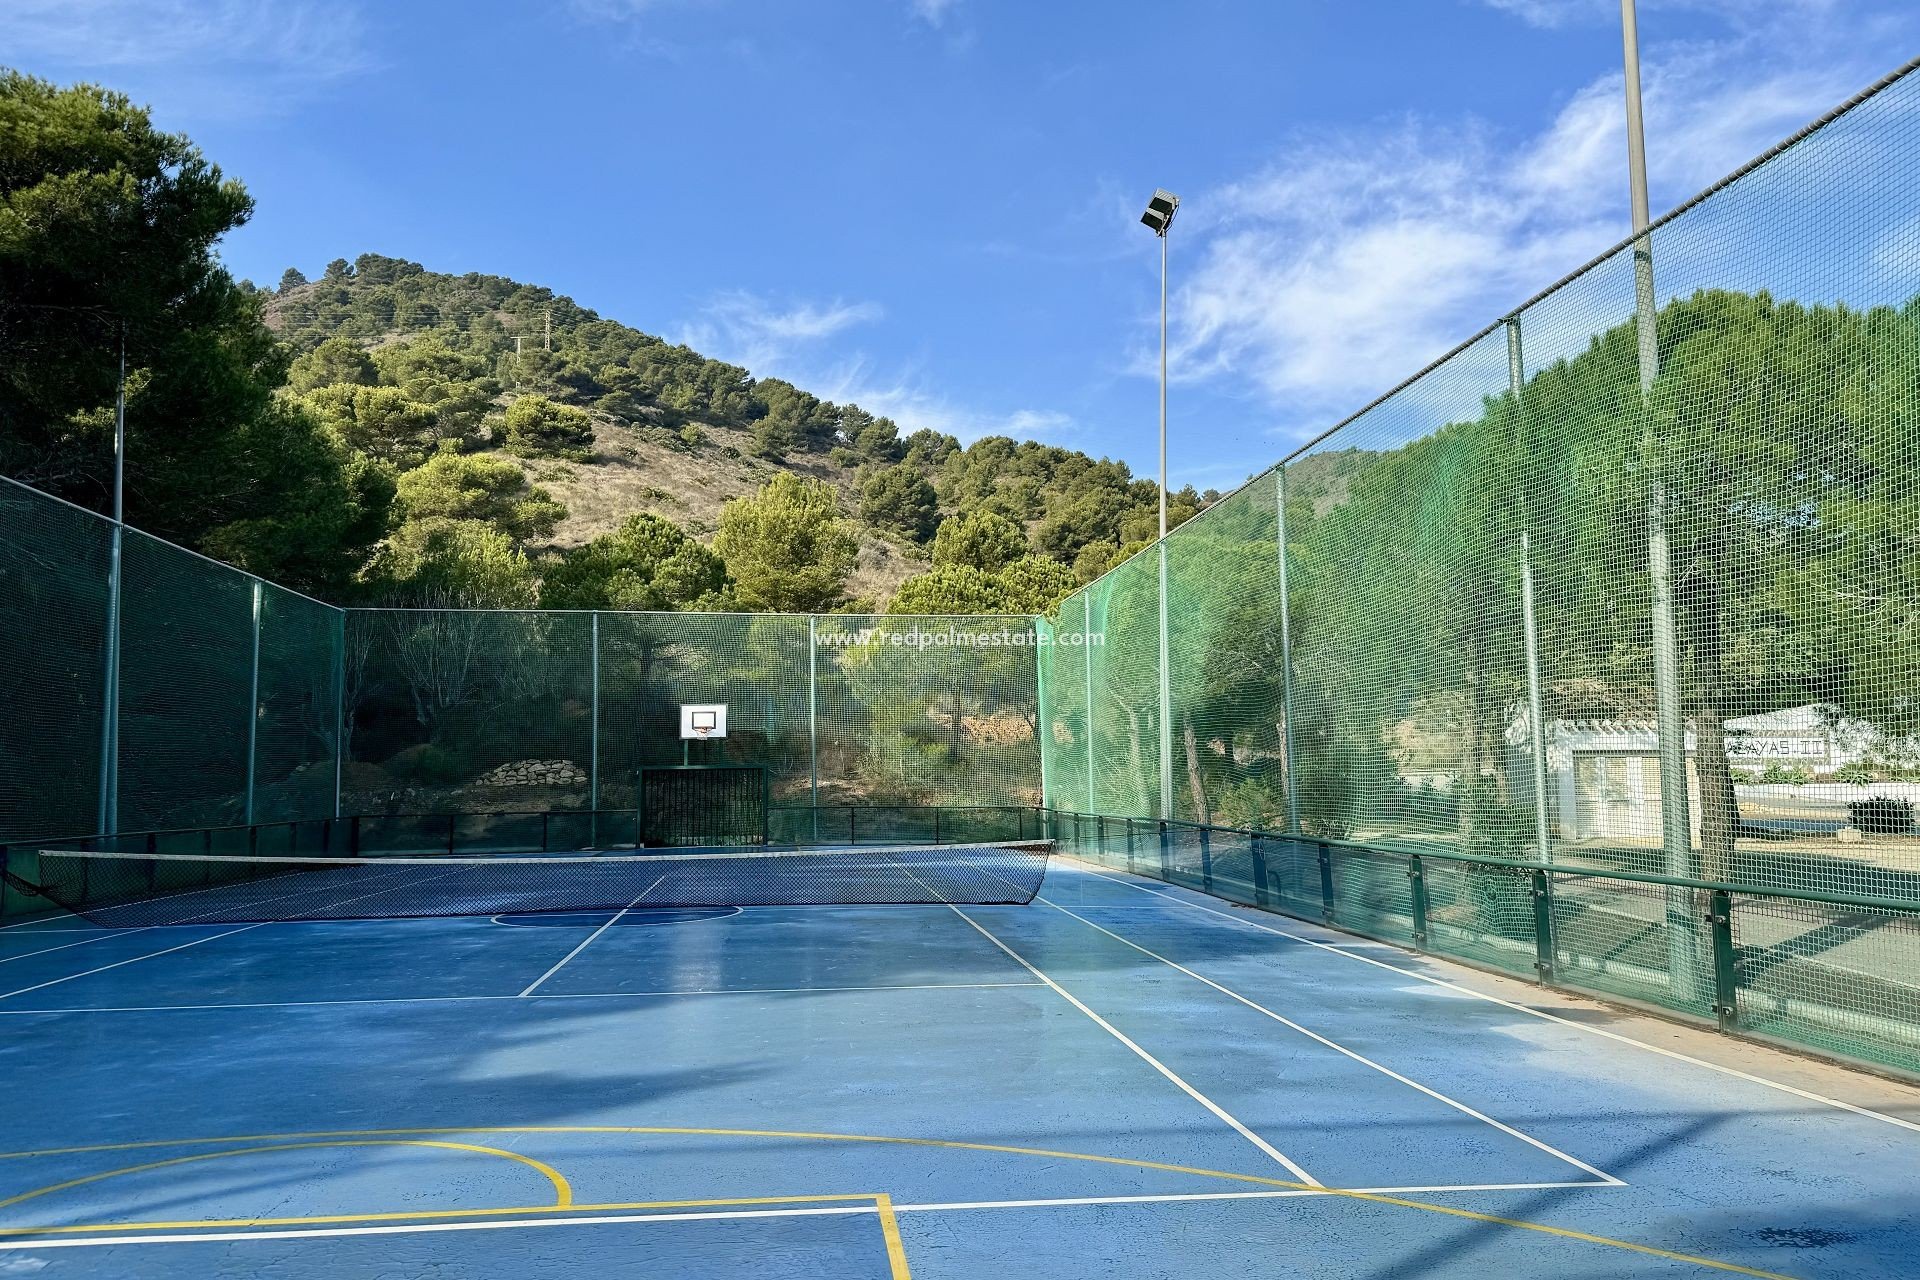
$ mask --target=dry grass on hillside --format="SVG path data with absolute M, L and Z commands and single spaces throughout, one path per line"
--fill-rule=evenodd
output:
M 596 452 L 589 463 L 545 460 L 526 463 L 533 479 L 569 508 L 549 545 L 558 548 L 574 547 L 615 529 L 628 517 L 644 510 L 673 521 L 704 542 L 710 542 L 725 501 L 753 492 L 781 469 L 834 485 L 849 516 L 858 509 L 852 474 L 823 457 L 800 454 L 779 465 L 748 455 L 749 434 L 744 430 L 702 426 L 703 442 L 690 447 L 666 429 L 629 425 L 601 418 L 596 421 Z M 847 587 L 851 596 L 868 598 L 882 606 L 906 578 L 926 568 L 925 557 L 855 524 L 860 543 L 859 561 Z

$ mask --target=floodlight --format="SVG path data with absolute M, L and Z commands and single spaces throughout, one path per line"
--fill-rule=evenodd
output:
M 1157 236 L 1165 236 L 1180 203 L 1179 197 L 1162 189 L 1157 189 L 1142 216 L 1141 222 L 1153 230 Z

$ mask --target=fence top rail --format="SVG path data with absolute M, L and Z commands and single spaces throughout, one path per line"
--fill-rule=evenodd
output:
M 686 619 L 730 618 L 751 619 L 786 619 L 859 623 L 876 630 L 883 626 L 939 622 L 957 625 L 975 621 L 999 623 L 1013 622 L 1030 626 L 1038 615 L 994 612 L 942 614 L 846 614 L 828 613 L 754 612 L 735 610 L 642 610 L 611 608 L 594 609 L 525 607 L 503 608 L 370 605 L 366 606 L 332 606 L 347 614 L 472 614 L 550 616 L 629 616 Z
M 798 811 L 819 811 L 853 809 L 865 811 L 885 811 L 892 810 L 953 812 L 982 811 L 1004 812 L 1009 811 L 1047 812 L 1043 806 L 1020 804 L 966 804 L 910 803 L 858 804 L 850 802 L 815 805 L 772 805 L 775 810 Z
M 1670 876 L 1666 874 L 1505 858 L 1438 849 L 1408 850 L 1318 836 L 1212 827 L 1217 831 L 1231 831 L 1267 840 L 1312 845 L 1370 855 L 1422 861 L 1435 860 L 1472 864 L 1522 871 L 1600 879 L 1809 902 L 1878 911 L 1920 913 L 1920 897 L 1898 898 Z M 1053 810 L 1058 815 L 1070 817 L 1118 817 Z M 1892 873 L 1920 878 L 1920 871 Z M 1178 823 L 1190 827 L 1204 824 Z M 1160 820 L 1142 819 L 1150 824 Z
M 249 581 L 321 607 L 342 617 L 348 610 L 221 561 L 202 553 L 169 541 L 123 521 L 118 523 L 121 528 L 151 542 L 191 557 L 223 571 L 235 574 Z M 70 509 L 110 529 L 117 523 L 112 517 L 56 495 L 44 491 L 12 477 L 0 475 L 0 484 L 30 494 L 34 500 L 50 502 Z

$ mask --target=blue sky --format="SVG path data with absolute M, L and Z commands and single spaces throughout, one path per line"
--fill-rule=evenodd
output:
M 256 195 L 258 215 L 223 247 L 233 270 L 261 282 L 369 251 L 545 284 L 610 317 L 922 427 L 1036 437 L 1155 468 L 1157 248 L 1137 214 L 1156 185 L 1185 198 L 1174 232 L 1172 480 L 1229 489 L 1627 232 L 1617 2 L 1598 0 L 522 0 L 8 0 L 0 9 L 0 60 L 52 80 L 95 79 L 151 104 L 162 127 L 185 131 Z M 1640 0 L 1655 212 L 1670 207 L 1920 50 L 1920 15 L 1904 0 Z

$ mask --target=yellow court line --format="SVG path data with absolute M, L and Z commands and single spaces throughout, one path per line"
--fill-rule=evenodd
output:
M 891 1280 L 910 1280 L 910 1274 L 896 1215 L 891 1198 L 884 1193 L 875 1197 L 887 1253 Z
M 526 1156 L 497 1148 L 441 1141 L 395 1139 L 361 1139 L 349 1141 L 315 1141 L 279 1144 L 202 1153 L 101 1172 L 34 1189 L 0 1200 L 0 1209 L 8 1208 L 29 1200 L 113 1178 L 198 1162 L 257 1154 L 298 1150 L 379 1146 L 433 1148 L 496 1156 L 517 1162 L 538 1171 L 554 1187 L 556 1199 L 551 1209 L 573 1208 L 573 1193 L 567 1179 L 551 1166 Z
M 1373 1193 L 1357 1192 L 1326 1188 L 1330 1195 L 1421 1210 L 1570 1239 L 1766 1280 L 1796 1280 L 1786 1275 L 1571 1229 Z
M 0 1160 L 238 1142 L 272 1142 L 296 1139 L 368 1138 L 386 1135 L 527 1134 L 746 1137 L 917 1146 L 1090 1162 L 1240 1182 L 1282 1189 L 1300 1189 L 1308 1183 L 1154 1161 L 1035 1148 L 910 1137 L 743 1129 L 637 1126 L 480 1126 L 327 1131 L 165 1140 L 0 1153 Z
M 402 1134 L 598 1134 L 672 1136 L 729 1136 L 918 1146 L 1030 1156 L 1107 1164 L 1299 1190 L 1424 1211 L 1585 1242 L 1765 1280 L 1794 1280 L 1790 1276 L 1565 1228 L 1374 1193 L 1320 1187 L 1301 1182 L 1127 1158 L 937 1139 L 764 1130 L 647 1126 L 484 1126 L 350 1131 L 151 1141 L 0 1154 L 3 1159 L 199 1144 L 270 1141 L 287 1138 L 342 1138 Z M 550 1210 L 498 1209 L 366 1216 L 341 1219 L 242 1220 L 235 1223 L 134 1224 L 96 1229 L 118 1230 L 157 1229 L 163 1226 L 286 1225 L 332 1221 L 387 1221 L 411 1218 L 495 1215 Z M 658 1205 L 575 1205 L 580 1211 L 662 1207 Z M 63 1232 L 69 1228 L 0 1229 L 0 1235 Z M 874 1199 L 870 1195 L 842 1199 Z

